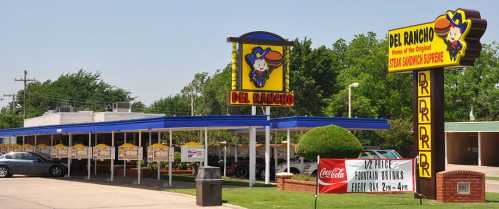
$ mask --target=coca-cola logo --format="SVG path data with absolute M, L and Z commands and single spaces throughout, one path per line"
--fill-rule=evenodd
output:
M 335 168 L 333 169 L 323 168 L 320 170 L 319 177 L 322 178 L 328 178 L 341 179 L 345 178 L 345 173 L 343 168 Z

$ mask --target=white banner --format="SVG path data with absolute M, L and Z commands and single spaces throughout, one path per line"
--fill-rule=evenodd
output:
M 181 149 L 181 162 L 203 162 L 204 160 L 204 155 L 205 151 L 204 148 L 194 148 L 182 146 Z
M 410 159 L 320 159 L 319 174 L 320 192 L 336 192 L 338 193 L 349 192 L 414 192 L 414 160 Z

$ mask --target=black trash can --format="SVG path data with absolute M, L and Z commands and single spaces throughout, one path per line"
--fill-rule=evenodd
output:
M 221 179 L 220 168 L 216 167 L 207 166 L 205 167 L 200 167 L 196 179 L 196 204 L 199 206 L 218 206 L 222 205 L 222 189 L 223 179 Z

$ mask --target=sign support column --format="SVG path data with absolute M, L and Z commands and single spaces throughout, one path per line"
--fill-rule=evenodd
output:
M 265 184 L 269 184 L 270 182 L 270 126 L 265 126 Z M 265 109 L 265 115 L 267 116 L 267 120 L 270 121 L 270 106 L 266 106 Z
M 418 146 L 418 174 L 417 185 L 418 193 L 422 194 L 426 197 L 432 199 L 436 199 L 436 173 L 445 170 L 445 158 L 440 157 L 445 151 L 444 128 L 444 80 L 443 69 L 434 69 L 430 71 L 421 71 L 413 73 L 414 79 L 415 101 L 414 107 L 415 108 L 415 121 L 414 130 L 416 142 Z
M 446 142 L 444 130 L 444 70 L 453 69 L 463 66 L 473 66 L 475 59 L 480 56 L 481 48 L 480 39 L 486 29 L 487 21 L 481 18 L 479 11 L 465 9 L 447 10 L 444 14 L 437 16 L 434 21 L 390 30 L 388 36 L 389 41 L 388 62 L 388 73 L 413 71 L 413 126 L 414 136 L 417 147 L 418 170 L 417 175 L 417 192 L 425 198 L 436 199 L 436 172 L 444 171 L 446 162 Z
M 249 186 L 251 187 L 253 186 L 255 182 L 256 172 L 256 128 L 254 127 L 250 127 L 249 142 Z M 256 106 L 251 106 L 251 111 L 252 115 L 256 115 Z

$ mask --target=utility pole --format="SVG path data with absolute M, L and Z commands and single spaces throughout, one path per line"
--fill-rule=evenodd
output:
M 28 79 L 27 77 L 28 73 L 27 70 L 24 70 L 24 77 L 20 79 L 17 79 L 17 78 L 13 81 L 20 81 L 24 82 L 23 97 L 23 122 L 26 118 L 26 108 L 27 110 L 26 103 L 26 91 L 27 83 L 33 81 L 35 81 L 35 79 Z
M 12 97 L 12 101 L 11 106 L 12 112 L 15 112 L 16 94 L 15 93 L 13 94 L 5 94 L 2 96 L 7 97 Z

